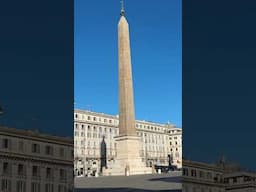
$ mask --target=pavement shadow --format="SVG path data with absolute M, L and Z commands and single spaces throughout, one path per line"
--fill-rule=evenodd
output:
M 176 190 L 152 190 L 144 189 L 128 188 L 87 188 L 85 189 L 75 189 L 74 192 L 102 192 L 104 189 L 104 192 L 158 192 L 156 191 L 165 192 L 182 192 L 181 188 L 180 190 L 174 189 Z
M 173 183 L 182 183 L 182 177 L 162 177 L 158 178 L 152 178 L 148 180 L 150 181 L 161 181 Z

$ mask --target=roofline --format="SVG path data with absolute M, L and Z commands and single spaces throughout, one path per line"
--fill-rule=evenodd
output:
M 103 116 L 112 118 L 118 120 L 118 115 L 111 115 L 99 112 L 92 111 L 88 110 L 80 109 L 76 108 L 78 109 L 74 109 L 74 112 L 88 113 L 97 115 L 101 115 Z M 169 124 L 170 128 L 169 126 L 170 129 L 175 129 L 182 130 L 182 128 L 177 127 L 173 124 L 161 123 L 152 122 L 143 120 L 134 120 L 137 122 L 142 123 L 149 124 L 153 125 L 152 124 L 166 128 Z
M 0 126 L 0 134 L 3 135 L 8 135 L 13 136 L 17 135 L 17 137 L 23 137 L 25 138 L 34 137 L 38 139 L 42 139 L 47 140 L 54 143 L 61 143 L 73 145 L 73 139 L 69 137 L 64 137 L 53 135 L 42 133 L 37 131 L 22 129 L 13 128 L 4 126 Z
M 224 169 L 216 164 L 202 162 L 189 160 L 185 159 L 182 159 L 182 161 L 183 167 L 187 167 L 188 166 L 200 168 L 204 169 L 205 168 L 217 170 L 221 172 L 224 172 Z

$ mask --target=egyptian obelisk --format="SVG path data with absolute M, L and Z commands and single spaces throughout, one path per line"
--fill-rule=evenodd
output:
M 123 2 L 121 1 L 122 5 L 119 23 L 118 24 L 118 51 L 119 85 L 119 136 L 115 138 L 117 143 L 117 153 L 116 157 L 115 162 L 112 169 L 106 171 L 107 175 L 127 175 L 145 174 L 152 173 L 152 169 L 147 167 L 145 162 L 142 162 L 140 155 L 141 144 L 140 137 L 137 136 L 135 126 L 135 114 L 134 110 L 133 87 L 132 76 L 131 57 L 130 48 L 129 27 L 128 23 L 125 17 Z
M 127 21 L 124 15 L 124 10 L 123 5 L 121 11 L 121 16 L 118 25 L 118 57 L 119 79 L 119 134 L 120 136 L 124 136 L 128 135 L 131 136 L 136 136 L 134 111 L 133 86 L 132 77 L 131 58 L 130 47 L 129 30 L 129 26 Z

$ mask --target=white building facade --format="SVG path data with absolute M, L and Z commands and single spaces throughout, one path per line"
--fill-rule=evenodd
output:
M 118 116 L 108 115 L 106 114 L 77 109 L 74 113 L 74 159 L 75 157 L 74 166 L 75 174 L 80 175 L 85 175 L 91 172 L 99 172 L 100 168 L 103 163 L 103 157 L 106 157 L 105 163 L 107 167 L 110 167 L 115 160 L 116 154 L 116 146 L 115 137 L 119 135 L 118 120 Z M 145 121 L 136 120 L 135 124 L 137 131 L 137 135 L 141 137 L 141 146 L 140 153 L 143 160 L 149 167 L 155 165 L 168 165 L 170 159 L 172 164 L 181 169 L 182 163 L 182 129 L 170 124 L 161 124 Z

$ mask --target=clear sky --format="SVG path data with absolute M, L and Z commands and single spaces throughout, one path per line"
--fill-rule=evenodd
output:
M 182 92 L 181 35 L 181 0 L 124 0 L 126 16 L 130 29 L 130 38 L 134 89 L 135 111 L 136 119 L 145 120 L 162 123 L 170 122 L 178 126 L 182 126 Z M 120 0 L 75 0 L 75 50 L 74 54 L 75 58 L 75 72 L 74 76 L 75 88 L 75 108 L 85 109 L 114 115 L 118 114 L 118 61 L 117 38 L 117 26 L 120 15 Z

